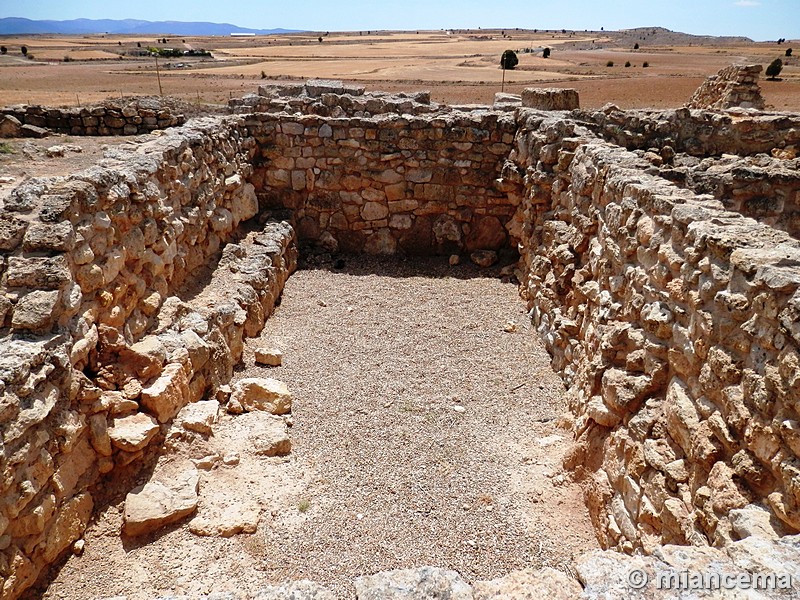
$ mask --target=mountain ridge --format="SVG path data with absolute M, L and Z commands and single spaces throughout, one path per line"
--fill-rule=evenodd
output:
M 263 35 L 271 35 L 297 32 L 301 30 L 275 29 L 260 29 L 246 28 L 227 23 L 168 21 L 151 21 L 135 19 L 92 19 L 52 20 L 34 20 L 17 17 L 0 18 L 0 35 L 43 34 L 73 35 L 80 34 L 118 34 L 206 36 L 218 35 L 225 36 L 234 33 L 251 33 Z

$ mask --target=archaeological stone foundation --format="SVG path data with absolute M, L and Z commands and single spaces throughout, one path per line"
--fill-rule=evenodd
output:
M 15 598 L 79 539 L 92 514 L 98 483 L 141 461 L 182 407 L 204 398 L 222 396 L 248 336 L 257 336 L 297 263 L 298 246 L 324 252 L 471 256 L 483 264 L 517 255 L 520 292 L 566 386 L 575 446 L 565 463 L 585 486 L 587 507 L 602 547 L 669 560 L 671 544 L 702 547 L 735 560 L 736 548 L 746 547 L 751 556 L 800 556 L 800 457 L 800 158 L 800 115 L 731 108 L 731 96 L 760 108 L 753 91 L 757 69 L 730 69 L 705 85 L 688 108 L 662 111 L 580 110 L 573 91 L 533 91 L 490 107 L 437 105 L 424 93 L 389 96 L 334 82 L 269 88 L 231 103 L 233 115 L 199 119 L 111 150 L 98 165 L 66 177 L 24 180 L 4 200 L 0 220 L 2 338 L 0 342 L 0 578 L 3 598 Z M 161 117 L 129 110 L 108 126 L 132 134 Z M 97 115 L 67 116 L 91 136 Z M 236 285 L 214 286 L 221 273 Z M 199 277 L 208 283 L 204 291 L 193 293 Z M 38 110 L 15 108 L 17 115 L 37 115 Z

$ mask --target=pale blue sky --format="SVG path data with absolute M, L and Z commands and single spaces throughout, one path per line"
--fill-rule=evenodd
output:
M 0 0 L 0 17 L 8 16 L 47 19 L 97 18 L 228 22 L 245 27 L 341 31 L 346 30 L 390 29 L 492 28 L 587 29 L 618 29 L 642 26 L 660 26 L 689 33 L 719 35 L 744 35 L 757 40 L 800 39 L 800 0 L 474 0 L 393 0 L 388 2 L 364 0 L 132 0 L 119 1 L 107 0 Z

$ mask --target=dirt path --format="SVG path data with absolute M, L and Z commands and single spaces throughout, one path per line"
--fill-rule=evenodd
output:
M 209 442 L 191 445 L 163 460 L 173 463 L 203 456 L 211 450 L 240 452 L 241 463 L 203 472 L 200 513 L 214 502 L 257 503 L 263 510 L 257 533 L 224 538 L 193 536 L 188 522 L 133 545 L 119 540 L 120 505 L 109 507 L 87 535 L 84 556 L 70 559 L 52 584 L 45 598 L 88 598 L 126 595 L 132 600 L 167 593 L 197 595 L 214 591 L 253 590 L 270 583 L 303 578 L 319 581 L 347 598 L 352 577 L 388 569 L 432 565 L 456 569 L 469 580 L 492 578 L 527 566 L 558 565 L 572 555 L 596 546 L 579 490 L 559 473 L 568 435 L 554 426 L 564 409 L 562 390 L 512 284 L 482 276 L 470 266 L 451 268 L 443 260 L 383 265 L 366 259 L 350 259 L 342 270 L 300 270 L 288 280 L 282 304 L 259 338 L 248 342 L 244 367 L 236 377 L 275 377 L 287 383 L 294 394 L 292 452 L 288 459 L 251 457 L 246 441 L 246 423 L 259 415 L 224 416 Z M 253 365 L 253 348 L 273 345 L 284 351 L 283 367 L 269 369 Z

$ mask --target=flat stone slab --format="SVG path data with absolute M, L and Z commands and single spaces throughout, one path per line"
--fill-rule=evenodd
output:
M 190 469 L 165 482 L 153 481 L 134 489 L 125 499 L 123 532 L 130 536 L 140 536 L 157 530 L 165 525 L 178 521 L 196 510 L 198 501 L 199 472 L 195 469 Z
M 473 600 L 472 589 L 457 572 L 449 570 L 431 567 L 423 567 L 418 569 L 398 570 L 382 572 L 369 576 L 360 577 L 355 580 L 356 595 L 359 600 L 427 600 L 433 598 L 445 600 Z

